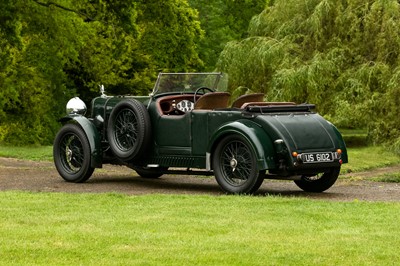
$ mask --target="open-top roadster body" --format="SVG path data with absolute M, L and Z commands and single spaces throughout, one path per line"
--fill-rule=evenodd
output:
M 152 94 L 148 96 L 106 96 L 103 89 L 101 96 L 93 99 L 89 115 L 85 117 L 86 105 L 77 97 L 70 100 L 67 105 L 68 115 L 60 120 L 64 124 L 55 138 L 54 147 L 54 159 L 56 167 L 61 177 L 70 182 L 83 182 L 90 178 L 95 168 L 99 168 L 106 163 L 127 165 L 144 178 L 157 178 L 164 174 L 181 174 L 214 175 L 221 188 L 228 193 L 253 193 L 259 188 L 265 178 L 293 180 L 304 191 L 321 192 L 331 187 L 338 177 L 342 163 L 347 163 L 347 151 L 342 137 L 338 130 L 321 116 L 314 112 L 315 106 L 310 104 L 297 104 L 290 102 L 264 102 L 264 94 L 248 94 L 235 99 L 230 99 L 230 94 L 223 91 L 227 84 L 226 77 L 221 73 L 160 73 Z

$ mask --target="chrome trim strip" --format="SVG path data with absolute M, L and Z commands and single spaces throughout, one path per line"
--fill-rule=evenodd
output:
M 207 171 L 211 171 L 211 161 L 210 163 L 211 157 L 211 155 L 208 151 L 206 154 L 206 169 Z

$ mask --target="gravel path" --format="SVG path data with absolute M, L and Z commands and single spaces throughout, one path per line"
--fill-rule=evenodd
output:
M 131 195 L 156 194 L 191 194 L 224 195 L 213 177 L 203 178 L 191 176 L 179 176 L 167 175 L 157 179 L 145 179 L 140 177 L 132 170 L 123 166 L 106 165 L 101 169 L 96 169 L 92 177 L 85 183 L 78 184 L 65 182 L 58 174 L 52 162 L 37 162 L 6 158 L 0 158 L 0 191 L 15 190 L 23 191 L 46 192 L 89 193 L 99 193 L 116 192 Z M 358 200 L 363 201 L 393 201 L 400 202 L 400 184 L 394 183 L 373 182 L 364 179 L 372 176 L 389 172 L 400 172 L 400 166 L 395 166 L 362 173 L 352 174 L 352 179 L 341 179 L 330 189 L 323 193 L 309 193 L 301 191 L 292 181 L 284 181 L 266 180 L 256 194 L 260 196 L 269 195 L 279 195 L 285 197 L 292 197 L 344 201 Z

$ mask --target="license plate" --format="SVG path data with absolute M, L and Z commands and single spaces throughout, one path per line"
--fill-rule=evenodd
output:
M 324 153 L 305 153 L 301 155 L 301 156 L 303 163 L 311 163 L 328 162 L 332 162 L 334 161 L 333 154 L 332 152 L 326 152 Z

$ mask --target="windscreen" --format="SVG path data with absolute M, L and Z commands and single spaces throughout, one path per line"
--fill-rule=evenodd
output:
M 220 72 L 213 72 L 209 73 L 159 73 L 157 81 L 153 90 L 153 94 L 157 94 L 175 92 L 189 93 L 194 92 L 199 88 L 204 87 L 209 88 L 216 91 L 226 91 L 228 83 L 227 80 L 227 75 Z

